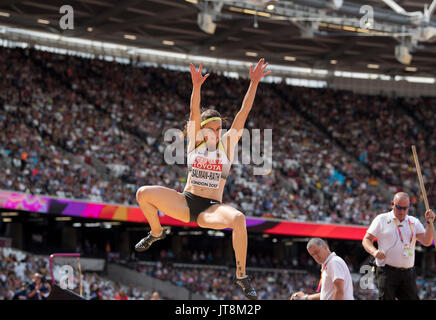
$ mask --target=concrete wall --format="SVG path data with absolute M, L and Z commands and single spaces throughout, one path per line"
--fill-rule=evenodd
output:
M 114 281 L 118 281 L 128 285 L 137 286 L 145 290 L 158 291 L 163 296 L 165 296 L 175 300 L 206 300 L 205 297 L 198 294 L 192 294 L 185 288 L 174 285 L 169 282 L 160 280 L 146 275 L 125 267 L 115 264 L 108 264 L 108 278 Z
M 130 253 L 130 239 L 129 234 L 127 231 L 123 231 L 122 233 L 121 231 L 120 238 L 119 251 L 122 259 L 128 258 Z
M 75 251 L 78 240 L 76 228 L 69 226 L 67 226 L 63 228 L 62 233 L 62 248 L 63 248 L 70 251 Z
M 23 226 L 21 222 L 10 222 L 12 223 L 7 223 L 6 232 L 6 237 L 12 238 L 12 242 L 11 247 L 17 248 L 19 249 L 23 249 L 24 239 L 23 230 Z

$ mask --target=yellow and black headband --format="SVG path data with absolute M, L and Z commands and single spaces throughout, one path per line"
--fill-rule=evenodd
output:
M 202 127 L 206 124 L 213 121 L 217 120 L 221 120 L 219 121 L 223 120 L 219 117 L 213 117 L 209 118 L 201 122 L 201 127 Z

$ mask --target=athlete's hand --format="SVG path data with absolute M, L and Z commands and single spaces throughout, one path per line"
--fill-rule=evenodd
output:
M 198 72 L 192 63 L 190 65 L 190 69 L 193 86 L 197 86 L 197 87 L 202 85 L 209 75 L 210 74 L 206 74 L 205 76 L 202 76 L 202 63 L 200 63 Z
M 266 68 L 268 65 L 268 63 L 264 64 L 264 58 L 263 58 L 259 60 L 259 61 L 253 71 L 253 65 L 250 66 L 250 78 L 252 82 L 254 82 L 258 83 L 264 75 L 265 76 L 271 74 L 271 71 L 265 72 Z

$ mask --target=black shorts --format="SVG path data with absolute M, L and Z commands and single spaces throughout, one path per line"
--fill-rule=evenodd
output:
M 183 193 L 186 199 L 189 208 L 190 214 L 190 222 L 197 222 L 197 217 L 198 219 L 199 214 L 211 206 L 215 204 L 218 204 L 222 203 L 214 199 L 205 198 L 203 197 L 197 196 L 189 192 L 184 191 Z

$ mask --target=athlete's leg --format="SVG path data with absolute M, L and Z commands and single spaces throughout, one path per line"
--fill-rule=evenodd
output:
M 228 228 L 232 228 L 232 241 L 236 259 L 236 274 L 239 279 L 246 275 L 246 265 L 247 245 L 248 241 L 247 236 L 246 223 L 244 214 L 238 210 L 226 204 L 218 204 L 210 207 L 203 212 L 198 217 L 197 222 L 200 227 L 218 230 Z
M 138 189 L 136 195 L 137 202 L 148 221 L 151 229 L 152 235 L 159 236 L 163 230 L 159 220 L 157 210 L 158 210 L 171 217 L 184 222 L 189 222 L 189 209 L 185 198 L 183 194 L 176 191 L 175 190 L 160 186 L 143 186 Z

